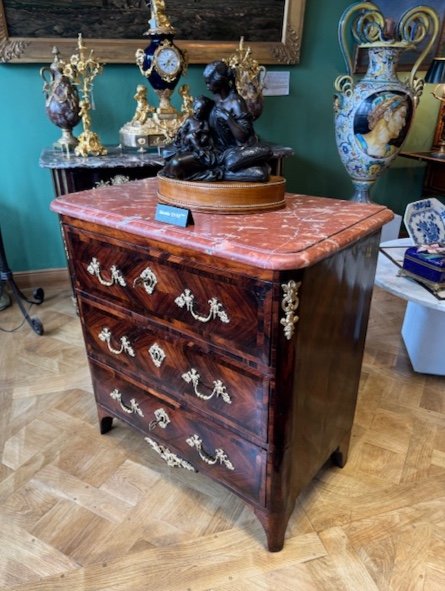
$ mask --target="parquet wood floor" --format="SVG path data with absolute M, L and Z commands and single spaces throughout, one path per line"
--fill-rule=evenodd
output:
M 26 324 L 16 333 L 0 333 L 0 450 L 0 590 L 9 591 L 443 591 L 445 587 L 445 378 L 414 374 L 399 336 L 405 303 L 379 289 L 375 290 L 349 461 L 344 469 L 326 465 L 300 497 L 288 527 L 284 551 L 274 555 L 265 550 L 265 534 L 253 514 L 238 498 L 204 476 L 171 470 L 146 445 L 143 438 L 119 422 L 107 436 L 99 434 L 79 322 L 72 305 L 68 285 L 47 288 L 46 301 L 35 311 L 45 326 L 45 337 L 36 337 Z M 12 326 L 20 316 L 16 306 L 0 312 L 0 326 Z

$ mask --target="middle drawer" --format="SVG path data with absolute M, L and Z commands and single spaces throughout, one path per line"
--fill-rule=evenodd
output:
M 223 358 L 210 348 L 204 349 L 186 336 L 154 325 L 144 318 L 129 317 L 125 311 L 103 307 L 99 303 L 88 301 L 80 296 L 79 305 L 83 319 L 86 345 L 89 356 L 132 376 L 148 386 L 179 400 L 243 432 L 247 431 L 262 442 L 266 442 L 269 387 L 269 378 Z

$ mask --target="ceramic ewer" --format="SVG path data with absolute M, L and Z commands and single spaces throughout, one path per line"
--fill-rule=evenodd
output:
M 79 142 L 73 135 L 72 130 L 79 122 L 81 118 L 80 114 L 79 97 L 77 88 L 72 84 L 70 80 L 63 72 L 65 63 L 59 59 L 59 53 L 57 48 L 53 48 L 54 59 L 49 67 L 42 67 L 40 71 L 40 75 L 44 82 L 43 89 L 46 98 L 45 105 L 47 114 L 52 123 L 62 129 L 62 136 L 55 142 L 54 147 L 64 150 L 72 151 Z
M 398 154 L 409 130 L 415 110 L 423 90 L 424 80 L 416 78 L 416 72 L 435 42 L 439 29 L 439 19 L 432 7 L 420 6 L 407 10 L 401 17 L 397 25 L 386 21 L 378 6 L 371 2 L 359 2 L 347 8 L 340 19 L 338 28 L 339 42 L 349 74 L 339 76 L 335 81 L 334 110 L 336 143 L 342 162 L 352 181 L 354 188 L 353 201 L 367 203 L 371 202 L 370 189 L 381 173 L 388 167 Z M 355 45 L 367 51 L 370 65 L 360 81 L 354 80 L 352 52 Z M 401 54 L 405 51 L 419 49 L 419 55 L 406 81 L 399 80 L 397 73 L 397 68 Z

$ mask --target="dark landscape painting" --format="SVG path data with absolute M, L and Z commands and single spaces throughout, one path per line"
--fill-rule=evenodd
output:
M 5 12 L 9 37 L 47 38 L 76 38 L 80 31 L 85 38 L 112 39 L 134 39 L 143 38 L 143 34 L 147 30 L 150 11 L 145 0 L 81 0 L 77 1 L 63 0 L 30 1 L 22 0 L 3 0 L 3 7 Z M 247 42 L 281 41 L 286 0 L 165 0 L 167 13 L 176 31 L 176 39 L 212 41 L 233 41 L 243 36 Z

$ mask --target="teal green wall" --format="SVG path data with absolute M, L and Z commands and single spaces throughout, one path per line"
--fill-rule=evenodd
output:
M 0 64 L 0 220 L 9 263 L 13 271 L 33 270 L 64 267 L 65 261 L 57 218 L 48 208 L 53 195 L 50 172 L 38 166 L 40 152 L 59 137 L 59 131 L 46 117 L 39 70 L 42 64 L 32 65 Z M 337 25 L 340 15 L 351 0 L 307 0 L 300 65 L 285 67 L 269 67 L 270 70 L 290 70 L 290 95 L 282 97 L 266 97 L 263 115 L 256 123 L 257 132 L 265 139 L 294 148 L 295 155 L 286 161 L 285 174 L 289 191 L 348 199 L 352 192 L 352 186 L 340 162 L 335 146 L 332 109 L 333 80 L 346 69 L 337 43 Z M 95 98 L 97 110 L 92 113 L 93 127 L 105 144 L 117 144 L 119 129 L 134 113 L 134 91 L 141 78 L 136 65 L 106 65 L 103 74 L 95 80 Z M 375 201 L 386 204 L 400 214 L 406 203 L 419 198 L 424 167 L 413 161 L 398 157 L 391 170 L 386 171 L 375 187 L 373 195 Z M 429 149 L 437 112 L 437 103 L 425 92 L 404 149 Z M 192 66 L 184 81 L 189 84 L 193 95 L 207 92 L 202 82 L 202 66 Z

